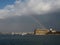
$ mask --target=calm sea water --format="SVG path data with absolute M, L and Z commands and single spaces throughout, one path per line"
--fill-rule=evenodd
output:
M 60 35 L 46 35 L 42 36 L 30 35 L 22 35 L 24 36 L 18 35 L 0 35 L 0 45 L 60 45 Z

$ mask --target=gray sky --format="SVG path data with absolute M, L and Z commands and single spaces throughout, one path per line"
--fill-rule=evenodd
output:
M 10 0 L 0 0 L 0 31 L 7 32 L 13 32 L 11 31 L 15 32 L 18 31 L 16 32 L 21 31 L 25 32 L 29 31 L 27 32 L 32 31 L 36 28 L 40 28 L 43 27 L 48 28 L 52 27 L 53 29 L 60 30 L 60 19 L 59 21 L 60 17 L 60 0 L 12 0 L 14 1 Z M 33 15 L 33 16 L 32 17 L 32 15 Z

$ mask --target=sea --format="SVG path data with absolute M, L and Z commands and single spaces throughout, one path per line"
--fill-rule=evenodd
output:
M 60 45 L 60 35 L 0 35 L 0 45 Z

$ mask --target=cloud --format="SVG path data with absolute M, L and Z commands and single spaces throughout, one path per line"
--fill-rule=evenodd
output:
M 14 4 L 10 5 L 6 5 L 3 9 L 0 9 L 0 18 L 2 18 L 2 19 L 7 17 L 14 16 L 29 15 L 32 14 L 40 14 L 38 15 L 43 14 L 50 12 L 56 11 L 56 10 L 60 9 L 60 0 L 22 0 L 24 1 L 20 0 L 16 0 Z

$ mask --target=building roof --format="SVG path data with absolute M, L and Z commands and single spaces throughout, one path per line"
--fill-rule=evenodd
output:
M 34 29 L 37 30 L 44 31 L 48 31 L 48 29 Z

